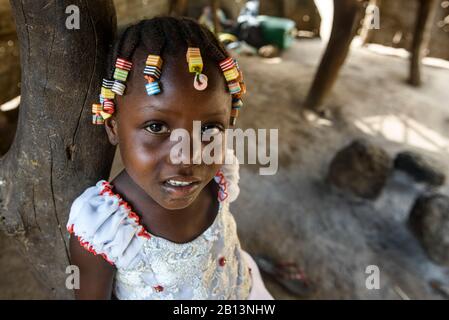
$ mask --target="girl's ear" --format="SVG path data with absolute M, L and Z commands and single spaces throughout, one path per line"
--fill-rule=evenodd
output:
M 110 143 L 115 146 L 118 145 L 119 140 L 118 139 L 117 121 L 116 121 L 114 116 L 110 117 L 111 118 L 106 119 L 104 124 Z

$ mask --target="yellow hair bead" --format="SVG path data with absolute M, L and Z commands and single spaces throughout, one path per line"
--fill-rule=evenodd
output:
M 112 90 L 104 87 L 102 87 L 101 90 L 101 96 L 102 94 L 103 98 L 108 99 L 114 99 L 115 97 L 115 93 L 111 91 Z
M 156 55 L 148 55 L 146 62 L 146 65 L 149 66 L 154 66 L 160 69 L 162 69 L 163 60 L 162 60 L 160 56 Z
M 235 67 L 231 69 L 224 72 L 224 75 L 227 82 L 230 82 L 238 79 L 239 77 L 239 73 L 238 71 Z
M 188 62 L 190 58 L 197 57 L 201 57 L 200 49 L 199 48 L 195 48 L 189 47 L 186 54 L 186 58 L 187 62 Z
M 92 113 L 97 114 L 101 112 L 102 112 L 103 108 L 101 104 L 96 104 L 96 103 L 92 105 Z
M 105 120 L 111 117 L 112 117 L 112 115 L 103 111 L 100 112 L 101 117 Z
M 194 73 L 201 73 L 203 69 L 203 62 L 201 57 L 197 58 L 190 58 L 189 61 L 189 72 Z

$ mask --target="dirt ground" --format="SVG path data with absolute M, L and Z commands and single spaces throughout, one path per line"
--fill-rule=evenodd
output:
M 375 201 L 363 201 L 350 198 L 329 187 L 324 180 L 329 163 L 336 151 L 357 137 L 363 137 L 382 146 L 392 155 L 401 150 L 414 150 L 440 161 L 449 175 L 448 155 L 449 151 L 449 90 L 449 68 L 424 66 L 424 85 L 418 89 L 405 85 L 408 69 L 407 59 L 376 53 L 366 48 L 354 48 L 326 105 L 334 110 L 334 121 L 307 121 L 302 117 L 301 106 L 311 82 L 323 49 L 323 44 L 318 40 L 300 40 L 279 59 L 264 59 L 257 57 L 240 57 L 238 61 L 245 73 L 249 91 L 238 124 L 243 128 L 279 128 L 279 171 L 274 176 L 259 176 L 257 165 L 244 165 L 241 170 L 241 195 L 231 208 L 236 218 L 242 246 L 252 254 L 264 253 L 280 259 L 298 261 L 316 290 L 308 299 L 399 299 L 406 297 L 413 299 L 440 299 L 445 298 L 430 288 L 429 281 L 436 279 L 449 284 L 449 269 L 433 264 L 405 225 L 414 198 L 426 187 L 412 183 L 407 177 L 396 173 L 392 175 L 382 195 Z M 6 238 L 0 236 L 0 299 L 45 298 L 20 257 Z M 365 270 L 368 265 L 377 265 L 380 270 L 380 290 L 368 290 L 365 286 Z M 297 299 L 267 278 L 266 285 L 277 299 Z M 440 191 L 449 195 L 449 188 L 446 184 Z M 118 170 L 120 166 L 117 161 L 114 170 Z

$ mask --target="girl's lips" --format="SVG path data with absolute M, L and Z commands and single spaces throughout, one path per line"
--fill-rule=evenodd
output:
M 166 180 L 162 183 L 162 188 L 167 192 L 173 197 L 178 198 L 185 198 L 191 196 L 196 190 L 200 185 L 200 181 L 193 177 L 186 177 L 176 176 L 178 177 L 173 177 Z

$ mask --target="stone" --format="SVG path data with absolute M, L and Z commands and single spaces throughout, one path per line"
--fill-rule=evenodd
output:
M 426 183 L 432 186 L 440 186 L 444 184 L 446 179 L 445 175 L 443 171 L 437 164 L 417 153 L 409 151 L 405 151 L 397 154 L 397 155 L 394 161 L 394 168 L 398 170 L 402 171 L 413 177 L 415 181 L 420 182 Z
M 412 231 L 418 239 L 430 258 L 435 262 L 442 265 L 449 266 L 449 197 L 442 194 L 433 193 L 429 194 L 421 195 L 415 202 L 411 210 L 408 223 Z
M 330 183 L 338 188 L 349 192 L 358 197 L 369 199 L 374 199 L 379 196 L 386 182 L 392 167 L 392 162 L 390 157 L 385 150 L 364 140 L 359 139 L 354 141 L 348 146 L 345 147 L 336 154 L 330 165 L 327 178 Z

